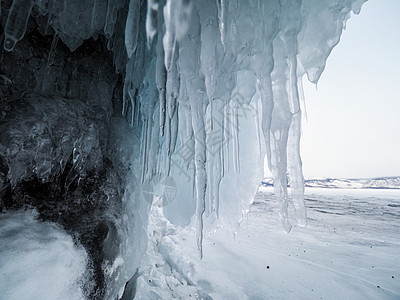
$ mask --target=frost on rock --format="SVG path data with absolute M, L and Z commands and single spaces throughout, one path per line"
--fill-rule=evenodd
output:
M 172 224 L 183 226 L 191 225 L 197 228 L 197 243 L 201 255 L 203 235 L 221 225 L 235 232 L 247 212 L 263 176 L 264 155 L 273 174 L 275 194 L 284 231 L 291 230 L 287 206 L 293 202 L 298 226 L 305 226 L 307 218 L 303 196 L 304 184 L 299 147 L 301 131 L 301 117 L 302 79 L 305 74 L 311 82 L 317 83 L 325 67 L 326 60 L 334 46 L 339 42 L 341 33 L 351 13 L 359 13 L 363 0 L 242 0 L 133 0 L 45 1 L 15 0 L 1 2 L 2 27 L 4 31 L 3 47 L 10 54 L 18 48 L 26 32 L 31 35 L 33 30 L 53 42 L 45 61 L 46 68 L 35 73 L 34 91 L 53 96 L 60 82 L 68 82 L 69 91 L 64 97 L 71 98 L 79 97 L 90 107 L 95 106 L 93 99 L 105 100 L 103 88 L 107 72 L 91 72 L 87 80 L 83 67 L 70 70 L 74 80 L 55 81 L 56 75 L 64 72 L 62 68 L 55 70 L 59 61 L 55 50 L 59 44 L 65 45 L 73 52 L 87 47 L 86 41 L 105 41 L 103 50 L 110 51 L 116 72 L 121 74 L 121 82 L 114 86 L 121 94 L 112 107 L 101 105 L 107 116 L 118 113 L 128 121 L 133 129 L 123 138 L 132 150 L 131 156 L 124 160 L 131 172 L 123 199 L 123 206 L 127 211 L 118 229 L 127 242 L 119 250 L 122 254 L 120 261 L 133 263 L 116 282 L 110 293 L 115 294 L 134 273 L 146 244 L 142 231 L 146 227 L 148 208 L 157 192 L 153 188 L 157 182 L 170 182 L 162 196 L 163 213 Z M 56 170 L 63 170 L 67 152 L 62 147 L 53 153 L 59 164 L 43 155 L 34 155 L 16 139 L 15 145 L 5 145 L 1 150 L 7 157 L 9 173 L 3 176 L 14 185 L 33 172 L 46 182 Z M 60 144 L 73 148 L 72 164 L 79 170 L 85 170 L 85 166 L 96 168 L 93 157 L 100 156 L 97 143 L 103 133 L 100 127 L 89 122 L 82 131 L 68 133 L 73 139 L 73 143 L 66 141 Z M 36 123 L 34 134 L 45 139 L 36 150 L 51 151 L 52 135 L 44 131 L 47 125 Z M 97 48 L 84 58 L 88 61 L 100 54 Z M 33 164 L 34 168 L 26 169 L 18 161 Z M 21 126 L 11 125 L 17 138 Z M 75 78 L 81 77 L 83 83 L 77 84 Z M 128 229 L 131 225 L 141 234 Z M 62 106 L 65 100 L 54 100 Z M 90 76 L 99 76 L 92 82 Z M 30 105 L 37 106 L 35 99 Z M 126 259 L 131 254 L 135 259 Z

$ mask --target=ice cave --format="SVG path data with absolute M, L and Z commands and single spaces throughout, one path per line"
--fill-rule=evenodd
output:
M 307 242 L 290 230 L 307 230 L 309 221 L 304 198 L 304 181 L 299 146 L 304 105 L 303 79 L 317 84 L 332 50 L 338 43 L 349 16 L 360 13 L 364 0 L 0 0 L 0 92 L 2 113 L 0 121 L 0 300 L 42 299 L 112 299 L 369 299 L 398 299 L 400 295 L 400 270 L 395 267 L 388 282 L 381 283 L 346 272 L 343 286 L 335 281 L 340 272 L 332 267 L 324 267 L 324 273 L 334 274 L 320 283 L 321 297 L 303 291 L 303 280 L 316 280 L 320 276 L 318 272 L 311 276 L 288 270 L 299 289 L 258 276 L 253 280 L 236 282 L 222 274 L 210 257 L 231 266 L 230 273 L 252 274 L 242 259 L 250 245 L 240 245 L 240 237 L 251 225 L 249 212 L 254 214 L 266 164 L 272 173 L 270 196 L 269 219 L 258 223 L 260 234 L 268 224 L 273 227 L 280 244 L 291 238 L 299 245 Z M 361 294 L 330 294 L 357 280 L 366 286 Z M 277 262 L 283 254 L 271 250 L 267 241 L 265 257 Z M 273 272 L 276 265 L 259 260 L 264 272 Z M 229 240 L 217 256 L 212 250 L 224 239 Z M 298 254 L 290 254 L 299 269 L 304 262 Z M 231 249 L 243 249 L 241 256 L 229 256 Z M 399 205 L 388 200 L 389 209 L 398 209 Z M 396 258 L 396 249 L 386 255 Z M 313 260 L 307 265 L 322 266 Z M 392 237 L 400 232 L 399 225 Z

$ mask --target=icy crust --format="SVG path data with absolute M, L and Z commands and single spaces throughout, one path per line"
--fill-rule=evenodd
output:
M 96 114 L 81 101 L 68 99 L 57 98 L 49 99 L 40 95 L 30 94 L 21 99 L 13 102 L 8 112 L 7 121 L 0 123 L 1 133 L 0 155 L 5 159 L 9 168 L 8 179 L 13 189 L 18 182 L 35 176 L 43 182 L 48 182 L 63 173 L 71 158 L 74 170 L 71 174 L 79 175 L 81 179 L 85 179 L 89 172 L 98 172 L 102 164 L 103 153 L 105 149 L 106 135 L 104 135 L 106 123 L 106 117 L 96 119 L 101 111 Z M 76 178 L 66 178 L 68 184 Z

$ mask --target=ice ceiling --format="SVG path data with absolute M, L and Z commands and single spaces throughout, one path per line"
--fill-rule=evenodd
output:
M 110 278 L 116 277 L 117 286 L 108 290 L 107 295 L 114 295 L 133 274 L 145 248 L 143 238 L 149 204 L 157 194 L 156 186 L 167 186 L 162 195 L 165 215 L 174 225 L 196 225 L 198 248 L 201 254 L 203 234 L 219 226 L 230 227 L 234 232 L 249 207 L 263 174 L 264 154 L 273 175 L 276 199 L 280 204 L 280 215 L 284 230 L 289 232 L 291 228 L 287 207 L 290 200 L 295 208 L 297 225 L 306 226 L 306 210 L 303 199 L 304 187 L 299 146 L 301 130 L 302 79 L 305 74 L 311 82 L 317 83 L 331 50 L 339 41 L 341 33 L 351 12 L 358 13 L 365 0 L 147 0 L 35 0 L 2 0 L 1 20 L 4 30 L 2 63 L 10 66 L 16 58 L 46 47 L 46 55 L 32 72 L 35 85 L 26 80 L 18 87 L 21 97 L 35 108 L 28 118 L 43 118 L 42 113 L 49 115 L 41 132 L 49 126 L 53 134 L 48 145 L 38 144 L 30 152 L 14 141 L 26 138 L 22 132 L 18 139 L 14 133 L 25 130 L 15 125 L 25 121 L 29 114 L 14 116 L 7 128 L 14 142 L 1 148 L 7 171 L 3 181 L 14 187 L 31 175 L 43 183 L 52 182 L 55 174 L 64 174 L 66 169 L 75 170 L 69 181 L 88 179 L 98 166 L 99 159 L 104 158 L 105 148 L 112 149 L 110 156 L 120 155 L 123 159 L 111 159 L 114 165 L 129 165 L 129 170 L 118 183 L 124 185 L 118 225 L 107 225 L 108 232 L 115 230 L 120 249 L 105 251 L 120 253 L 123 263 L 114 256 L 104 276 Z M 102 124 L 101 114 L 106 121 L 117 114 L 130 122 L 131 129 L 122 129 L 118 122 Z M 43 45 L 38 42 L 26 47 L 22 45 L 28 34 L 31 42 L 33 30 L 50 43 Z M 23 76 L 10 67 L 2 75 L 5 82 Z M 112 52 L 113 69 L 108 68 L 100 62 Z M 107 46 L 88 51 L 89 44 L 97 41 Z M 38 95 L 54 98 L 51 104 L 37 100 Z M 65 44 L 73 54 L 59 54 Z M 115 129 L 107 138 L 103 126 Z M 82 67 L 67 65 L 79 60 Z M 52 157 L 40 158 L 47 150 Z M 37 95 L 23 93 L 24 87 Z M 291 194 L 286 188 L 289 179 Z

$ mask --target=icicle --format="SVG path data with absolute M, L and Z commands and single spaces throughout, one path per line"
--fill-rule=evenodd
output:
M 291 115 L 291 120 L 288 134 L 287 149 L 288 167 L 292 199 L 295 209 L 297 224 L 302 227 L 306 226 L 306 210 L 304 200 L 304 182 L 301 165 L 300 150 L 301 118 L 298 84 L 297 47 L 297 36 L 302 26 L 301 7 L 301 2 L 283 1 L 284 12 L 293 11 L 284 16 L 286 21 L 282 26 L 284 26 L 283 32 L 284 50 L 286 53 L 285 59 L 287 71 L 287 82 L 286 86 L 290 111 Z
M 175 2 L 171 0 L 167 0 L 167 2 L 163 10 L 164 14 L 165 33 L 163 38 L 164 58 L 165 69 L 168 70 L 170 67 L 171 61 L 173 56 L 172 54 L 176 43 L 175 32 L 174 21 L 173 23 L 175 10 L 174 4 Z
M 107 9 L 106 20 L 105 22 L 104 33 L 109 36 L 112 37 L 114 29 L 115 21 L 114 13 L 115 7 L 115 1 L 111 1 L 109 0 L 108 2 Z M 109 45 L 108 48 L 109 49 L 110 49 Z M 111 42 L 111 40 L 108 41 Z
M 166 117 L 166 102 L 165 91 L 164 89 L 160 89 L 159 91 L 160 109 L 160 122 L 161 136 L 164 136 Z
M 218 9 L 219 28 L 220 34 L 221 42 L 225 50 L 226 40 L 226 29 L 225 18 L 226 2 L 228 0 L 216 0 Z
M 129 4 L 129 8 L 128 15 L 126 18 L 125 33 L 125 45 L 126 51 L 128 55 L 128 58 L 131 58 L 136 49 L 139 30 L 140 6 L 140 0 L 130 0 Z
M 213 211 L 212 209 L 213 205 L 213 196 L 214 186 L 213 182 L 214 174 L 214 165 L 213 144 L 209 145 L 207 150 L 211 151 L 211 155 L 209 155 L 206 163 L 206 167 L 207 175 L 209 179 L 209 183 L 207 187 L 207 199 L 206 197 L 207 202 L 205 208 L 206 206 L 206 216 L 210 217 Z M 211 123 L 211 121 L 213 117 L 212 112 L 210 107 L 207 107 L 205 118 L 205 123 L 207 124 Z M 206 140 L 210 140 L 213 136 L 214 132 L 212 127 L 206 126 Z
M 226 168 L 228 172 L 230 170 L 229 165 L 230 167 L 229 161 L 230 163 L 230 137 L 229 135 L 232 131 L 231 125 L 230 116 L 231 112 L 230 111 L 231 109 L 229 101 L 230 100 L 226 101 L 226 106 L 227 106 L 224 110 L 224 117 L 223 115 L 224 120 L 223 125 L 224 123 L 224 130 L 223 132 L 224 136 L 223 141 L 229 141 L 222 144 L 224 151 L 226 151 L 226 158 L 227 156 L 226 164 Z
M 296 5 L 294 2 L 284 2 L 284 5 L 290 5 L 289 7 L 296 12 L 290 14 L 290 21 L 288 16 L 284 38 L 286 53 L 285 62 L 286 60 L 288 71 L 288 78 L 286 86 L 288 94 L 288 99 L 290 111 L 292 115 L 289 129 L 288 138 L 287 154 L 288 158 L 288 168 L 292 200 L 295 208 L 297 224 L 302 227 L 306 226 L 307 220 L 305 203 L 304 202 L 304 180 L 302 170 L 302 165 L 300 155 L 301 116 L 299 91 L 297 57 L 297 36 L 301 27 L 300 3 Z
M 272 172 L 274 183 L 274 190 L 275 196 L 279 206 L 278 210 L 284 231 L 289 233 L 292 227 L 293 226 L 289 223 L 288 214 L 288 196 L 287 189 L 286 166 L 287 165 L 286 158 L 286 152 L 287 134 L 282 138 L 282 132 L 284 136 L 284 132 L 277 130 L 272 134 L 271 141 L 271 158 Z
M 48 86 L 47 87 L 48 82 L 48 78 L 51 65 L 53 64 L 55 55 L 56 49 L 59 39 L 59 36 L 56 32 L 53 37 L 52 43 L 50 49 L 48 56 L 47 64 L 46 65 L 46 69 L 41 88 L 42 92 L 45 92 Z
M 243 104 L 244 103 L 239 103 L 235 101 L 230 101 L 229 122 L 231 126 L 230 132 L 232 135 L 232 157 L 233 169 L 235 173 L 240 173 L 239 158 L 239 109 Z M 239 91 L 235 88 L 233 92 L 232 93 L 231 99 L 234 99 L 234 95 L 239 93 Z M 235 74 L 234 78 L 235 86 L 237 86 L 237 74 Z
M 153 176 L 153 175 L 157 173 L 158 166 L 156 165 L 159 163 L 159 159 L 157 159 L 159 153 L 160 145 L 159 139 L 160 133 L 160 129 L 159 120 L 160 122 L 159 113 L 159 106 L 156 106 L 154 110 L 153 115 L 150 116 L 152 121 L 152 124 L 149 129 L 151 130 L 151 140 L 149 154 L 148 163 L 149 181 Z
M 165 132 L 165 139 L 166 153 L 165 158 L 166 156 L 166 166 L 167 174 L 169 174 L 171 165 L 170 163 L 171 161 L 171 154 L 170 150 L 171 140 L 171 122 L 168 116 L 166 117 Z
M 264 78 L 258 80 L 258 88 L 260 91 L 261 96 L 262 112 L 261 128 L 264 136 L 267 154 L 268 166 L 271 171 L 271 167 L 272 169 L 271 162 L 271 156 L 270 139 L 271 117 L 274 103 L 273 102 L 272 83 L 269 75 Z
M 221 177 L 224 177 L 225 173 L 225 152 L 224 141 L 227 141 L 224 139 L 225 135 L 225 118 L 223 118 L 221 127 L 222 129 L 221 135 L 222 135 L 220 151 L 221 159 Z
M 298 85 L 299 97 L 301 105 L 302 105 L 302 109 L 301 109 L 304 114 L 306 121 L 308 121 L 307 107 L 306 104 L 304 93 L 302 77 L 304 76 L 304 73 L 300 73 L 302 74 L 298 76 L 298 81 L 297 79 Z
M 148 141 L 148 130 L 149 124 L 148 120 L 145 120 L 141 131 L 141 146 L 140 153 L 142 154 L 141 161 L 141 168 L 142 166 L 141 175 L 141 184 L 145 183 L 144 182 L 147 166 L 147 161 Z
M 203 215 L 205 211 L 205 202 L 207 185 L 206 162 L 206 135 L 204 117 L 204 101 L 206 100 L 204 80 L 200 72 L 200 22 L 198 13 L 194 9 L 191 24 L 188 34 L 179 42 L 179 58 L 181 74 L 186 82 L 186 89 L 188 93 L 192 119 L 192 123 L 195 145 L 195 180 L 196 202 L 196 237 L 198 249 L 200 253 L 201 258 L 203 254 L 202 242 L 203 240 L 203 232 L 204 224 Z
M 158 124 L 159 118 L 154 116 L 156 116 L 158 112 L 157 109 L 158 109 L 157 100 L 158 98 L 156 85 L 154 80 L 155 76 L 155 72 L 156 64 L 155 65 L 156 58 L 153 56 L 150 66 L 147 71 L 144 81 L 145 88 L 146 94 L 142 91 L 140 95 L 144 94 L 144 98 L 147 100 L 142 103 L 144 106 L 143 111 L 147 111 L 143 121 L 145 123 L 147 119 L 146 141 L 146 149 L 145 162 L 146 166 L 145 169 L 145 173 L 143 177 L 144 182 L 149 182 L 152 178 L 156 171 L 157 156 L 159 148 L 159 128 Z M 146 109 L 146 104 L 148 105 Z M 143 100 L 141 97 L 141 101 Z
M 159 4 L 159 0 L 148 0 L 147 3 L 146 27 L 147 43 L 149 49 L 154 37 L 157 32 L 158 23 L 158 17 L 157 19 Z
M 33 0 L 14 0 L 10 9 L 8 17 L 6 23 L 4 31 L 5 36 L 4 45 L 4 49 L 7 51 L 12 51 L 18 41 L 22 39 L 25 33 L 30 14 L 33 6 L 34 2 Z
M 179 95 L 180 84 L 180 80 L 178 66 L 177 62 L 179 53 L 177 49 L 173 55 L 173 57 L 171 63 L 170 68 L 167 72 L 166 89 L 166 94 L 167 106 L 168 116 L 171 120 L 173 118 L 176 112 L 177 99 Z
M 307 216 L 306 209 L 304 201 L 304 179 L 302 171 L 302 164 L 300 155 L 300 151 L 301 121 L 301 115 L 300 111 L 292 116 L 292 121 L 290 127 L 288 141 L 288 167 L 290 179 L 290 184 L 292 200 L 294 205 L 297 223 L 298 226 L 302 227 L 306 226 L 307 222 Z
M 216 119 L 213 126 L 205 126 L 208 130 L 207 135 L 208 133 L 207 140 L 211 140 L 214 139 L 218 143 L 212 143 L 206 147 L 211 149 L 208 153 L 212 154 L 207 156 L 208 163 L 208 194 L 209 201 L 208 210 L 209 214 L 214 214 L 216 218 L 219 218 L 219 193 L 221 180 L 223 175 L 222 172 L 222 166 L 223 162 L 222 157 L 222 152 L 224 140 L 223 135 L 223 120 L 219 120 L 224 106 L 224 102 L 218 98 L 215 102 L 215 110 L 212 110 L 211 107 L 208 107 L 209 111 L 209 118 L 206 119 L 207 124 L 211 124 L 211 119 Z
M 129 58 L 131 58 L 136 49 L 139 30 L 140 7 L 140 0 L 130 0 L 128 14 L 126 19 L 125 34 L 125 45 L 128 57 Z
M 164 8 L 165 32 L 163 40 L 163 43 L 165 55 L 165 66 L 167 70 L 169 70 L 173 59 L 174 53 L 178 49 L 175 49 L 177 42 L 185 36 L 190 24 L 191 18 L 190 18 L 193 5 L 192 0 L 180 0 L 176 1 L 168 0 Z
M 175 151 L 178 135 L 178 124 L 179 126 L 178 114 L 175 114 L 171 120 L 170 122 L 171 124 L 171 135 L 170 150 L 171 156 Z
M 212 178 L 213 182 L 213 199 L 212 208 L 213 212 L 215 212 L 217 218 L 219 218 L 219 210 L 220 202 L 219 189 L 222 177 L 222 164 L 223 162 L 221 158 L 221 151 L 218 151 L 214 166 L 213 167 L 214 173 L 214 177 Z
M 216 6 L 214 0 L 206 0 L 200 9 L 201 29 L 201 55 L 200 59 L 201 65 L 201 71 L 205 78 L 205 85 L 209 102 L 211 112 L 211 116 L 213 112 L 213 101 L 215 90 L 216 78 L 217 58 L 216 60 L 217 51 L 218 31 Z M 212 128 L 213 126 L 213 117 L 209 121 Z
M 131 113 L 131 125 L 133 128 L 135 121 L 134 123 L 135 117 L 136 112 L 137 114 L 136 107 L 136 99 L 135 91 L 132 86 L 132 83 L 131 83 L 129 88 L 128 89 L 128 94 L 130 99 L 132 112 Z
M 158 8 L 158 32 L 156 50 L 156 71 L 155 77 L 156 85 L 158 90 L 160 110 L 159 109 L 160 117 L 160 123 L 159 121 L 160 128 L 160 132 L 161 136 L 164 136 L 164 132 L 166 112 L 166 96 L 165 92 L 166 86 L 166 71 L 164 61 L 163 36 L 163 25 L 162 27 L 163 21 L 163 10 Z
M 152 121 L 152 116 L 150 113 L 149 118 L 147 121 L 146 134 L 147 135 L 146 140 L 146 146 L 145 165 L 145 175 L 149 173 L 149 166 L 151 162 L 155 160 L 155 157 L 151 157 L 150 154 L 152 139 L 151 140 L 152 134 L 152 125 L 151 127 Z M 145 178 L 143 179 L 150 179 L 150 176 L 148 174 L 147 178 L 143 177 Z M 151 111 L 153 110 L 152 108 Z
M 234 108 L 233 120 L 232 124 L 234 136 L 233 139 L 233 152 L 234 170 L 237 174 L 238 173 L 240 172 L 240 168 L 239 157 L 240 153 L 239 152 L 239 129 L 238 106 Z
M 274 83 L 273 90 L 273 95 L 274 105 L 272 113 L 271 129 L 271 169 L 274 181 L 274 190 L 276 199 L 279 204 L 279 213 L 284 230 L 288 233 L 291 229 L 291 225 L 288 218 L 288 203 L 287 180 L 287 147 L 288 133 L 291 121 L 292 115 L 290 111 L 290 106 L 287 99 L 290 97 L 286 89 L 286 85 L 289 79 L 287 74 L 289 73 L 286 58 L 286 54 L 283 41 L 281 36 L 277 36 L 274 40 L 273 45 L 274 69 L 271 76 Z
M 135 106 L 136 104 L 135 110 L 135 114 L 134 123 L 137 127 L 139 124 L 140 117 L 142 114 L 141 110 L 142 108 L 142 95 L 139 95 L 139 93 L 138 89 L 136 89 L 135 94 Z
M 257 139 L 259 150 L 260 155 L 263 155 L 262 149 L 262 145 L 261 141 L 262 141 L 261 135 L 261 131 L 259 115 L 260 114 L 256 114 L 256 121 Z M 255 103 L 255 109 L 257 113 L 259 110 L 259 105 L 257 100 Z M 260 159 L 262 159 L 263 160 L 261 156 Z
M 205 96 L 192 88 L 188 88 L 190 102 L 192 113 L 192 124 L 195 137 L 195 168 L 196 172 L 195 176 L 196 188 L 196 216 L 197 244 L 200 255 L 202 258 L 203 252 L 202 245 L 204 224 L 203 215 L 205 211 L 205 196 L 207 181 L 207 177 L 205 167 L 206 156 L 205 137 L 206 139 L 205 132 L 202 102 L 201 98 Z M 202 84 L 199 79 L 195 79 L 198 85 Z

